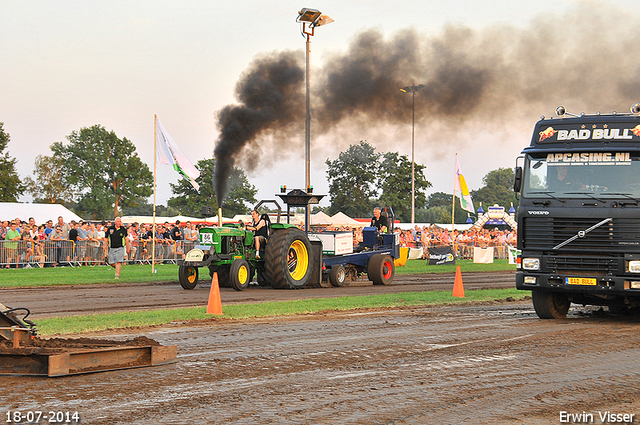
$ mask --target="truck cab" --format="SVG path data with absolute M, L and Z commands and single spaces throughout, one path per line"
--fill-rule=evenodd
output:
M 514 190 L 521 196 L 517 214 L 518 234 L 517 247 L 521 251 L 516 276 L 516 288 L 523 290 L 530 290 L 537 315 L 542 318 L 561 318 L 566 315 L 571 303 L 586 305 L 606 305 L 614 309 L 626 309 L 640 306 L 640 105 L 635 104 L 629 114 L 568 114 L 562 106 L 557 109 L 558 118 L 540 120 L 536 123 L 530 145 L 524 149 L 516 167 Z

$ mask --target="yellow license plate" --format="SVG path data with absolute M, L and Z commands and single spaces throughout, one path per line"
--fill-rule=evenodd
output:
M 597 285 L 597 280 L 594 278 L 585 278 L 571 277 L 567 277 L 566 280 L 566 284 L 571 285 Z

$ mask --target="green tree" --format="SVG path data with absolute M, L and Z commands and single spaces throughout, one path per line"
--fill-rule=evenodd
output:
M 375 148 L 364 140 L 355 145 L 350 145 L 346 152 L 341 152 L 335 161 L 326 160 L 331 205 L 328 213 L 332 215 L 340 211 L 352 217 L 357 217 L 370 215 L 374 204 L 373 200 L 377 197 L 378 189 L 376 185 L 379 179 L 380 165 L 380 154 L 375 152 Z
M 427 199 L 426 204 L 426 208 L 429 209 L 434 208 L 440 206 L 445 206 L 451 207 L 452 199 L 452 195 L 442 192 L 433 192 Z
M 1 153 L 7 148 L 11 136 L 4 131 L 3 127 L 4 123 L 0 121 L 0 202 L 17 202 L 19 196 L 25 191 L 26 187 L 21 181 L 16 169 L 17 160 L 10 157 L 8 152 Z
M 411 222 L 411 162 L 405 154 L 401 156 L 396 152 L 388 152 L 383 155 L 383 159 L 381 164 L 380 181 L 380 187 L 382 191 L 379 201 L 380 206 L 391 206 L 397 218 L 404 222 Z M 414 165 L 415 187 L 415 209 L 424 208 L 426 203 L 426 189 L 433 185 L 425 179 L 424 172 L 425 166 L 417 163 Z
M 195 180 L 200 186 L 200 191 L 196 190 L 186 178 L 181 178 L 177 184 L 170 184 L 174 196 L 168 200 L 168 206 L 176 209 L 184 215 L 198 217 L 202 216 L 201 209 L 205 206 L 210 206 L 214 208 L 214 215 L 218 210 L 213 182 L 213 178 L 215 162 L 213 158 L 198 161 L 195 166 L 200 172 L 200 176 Z M 232 217 L 237 214 L 246 214 L 248 209 L 247 203 L 252 205 L 256 203 L 257 188 L 250 184 L 243 170 L 234 167 L 231 173 L 229 187 L 229 193 L 226 197 L 223 207 L 223 216 Z
M 144 199 L 139 205 L 131 207 L 123 207 L 122 212 L 123 216 L 153 216 L 153 204 Z M 173 216 L 180 215 L 180 211 L 172 207 L 168 207 L 164 205 L 156 205 L 156 216 Z
M 315 214 L 321 212 L 325 212 L 326 214 L 329 209 L 329 207 L 323 207 L 319 205 L 314 205 L 311 210 L 311 214 Z
M 441 192 L 432 193 L 427 200 L 427 209 L 417 210 L 416 213 L 416 222 L 437 223 L 446 224 L 451 223 L 452 199 L 452 195 Z M 468 212 L 464 210 L 460 207 L 460 199 L 456 195 L 455 202 L 455 223 L 460 224 L 467 222 Z
M 499 168 L 499 169 L 491 171 L 483 178 L 483 182 L 484 186 L 476 191 L 471 191 L 471 195 L 473 199 L 476 209 L 481 201 L 485 210 L 490 206 L 497 204 L 504 207 L 507 211 L 513 202 L 514 207 L 518 207 L 518 201 L 513 190 L 513 184 L 514 170 L 510 168 Z
M 71 205 L 73 198 L 73 190 L 64 183 L 64 164 L 61 159 L 53 156 L 38 155 L 35 160 L 34 167 L 34 172 L 35 180 L 29 176 L 25 178 L 25 183 L 34 198 L 34 201 L 40 203 L 56 203 L 66 205 Z
M 68 143 L 56 142 L 50 147 L 55 157 L 61 159 L 64 164 L 63 181 L 78 194 L 77 213 L 94 219 L 118 216 L 119 208 L 137 206 L 146 197 L 152 194 L 153 178 L 148 166 L 141 161 L 132 142 L 125 138 L 120 138 L 112 131 L 108 131 L 99 124 L 70 133 L 67 137 Z

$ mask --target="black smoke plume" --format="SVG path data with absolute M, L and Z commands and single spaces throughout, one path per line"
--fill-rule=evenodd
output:
M 416 125 L 422 125 L 422 132 L 448 132 L 458 135 L 452 138 L 454 144 L 472 143 L 474 133 L 504 131 L 522 121 L 532 125 L 541 113 L 550 113 L 560 104 L 570 105 L 573 112 L 619 111 L 640 100 L 640 52 L 629 32 L 640 24 L 639 19 L 599 3 L 583 2 L 575 4 L 565 15 L 549 14 L 535 18 L 526 27 L 494 26 L 479 30 L 458 26 L 446 26 L 439 35 L 426 36 L 414 29 L 401 31 L 389 38 L 374 29 L 357 35 L 343 53 L 336 53 L 325 59 L 323 69 L 312 69 L 312 127 L 314 136 L 352 129 L 352 137 L 345 141 L 334 137 L 336 148 L 360 140 L 363 129 L 370 132 L 378 127 L 408 125 L 411 121 L 411 98 L 398 89 L 408 85 L 424 84 L 425 88 L 416 94 Z M 258 58 L 238 83 L 236 90 L 240 105 L 226 107 L 219 114 L 220 137 L 216 145 L 216 192 L 220 203 L 226 193 L 225 181 L 230 167 L 239 162 L 249 171 L 255 167 L 257 158 L 263 158 L 262 164 L 277 163 L 278 157 L 292 150 L 302 151 L 304 124 L 304 52 L 282 52 Z M 440 146 L 445 135 L 440 134 L 432 144 L 421 148 L 434 150 L 450 148 Z M 385 140 L 386 147 L 393 146 L 393 140 Z
M 228 179 L 239 156 L 243 154 L 243 165 L 250 169 L 254 169 L 260 158 L 265 155 L 259 144 L 247 145 L 251 142 L 256 142 L 256 136 L 270 134 L 286 134 L 285 129 L 294 122 L 304 118 L 304 98 L 300 94 L 300 85 L 304 83 L 304 71 L 300 64 L 299 55 L 292 52 L 280 52 L 271 57 L 262 57 L 255 61 L 236 86 L 236 95 L 241 104 L 225 106 L 218 114 L 218 124 L 221 132 L 214 151 L 215 163 L 214 184 L 218 206 L 221 207 L 228 190 Z

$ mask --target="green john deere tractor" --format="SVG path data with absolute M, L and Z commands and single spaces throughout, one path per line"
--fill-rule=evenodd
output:
M 270 234 L 265 247 L 261 245 L 259 258 L 254 245 L 254 232 L 245 229 L 239 224 L 227 224 L 221 227 L 200 227 L 197 246 L 188 252 L 184 260 L 179 263 L 179 282 L 184 289 L 194 289 L 198 281 L 200 267 L 208 267 L 210 276 L 217 272 L 219 285 L 223 287 L 230 287 L 239 291 L 246 289 L 256 273 L 258 285 L 286 289 L 299 289 L 305 286 L 311 277 L 311 264 L 310 260 L 311 246 L 306 234 L 294 225 L 273 222 L 270 226 Z

